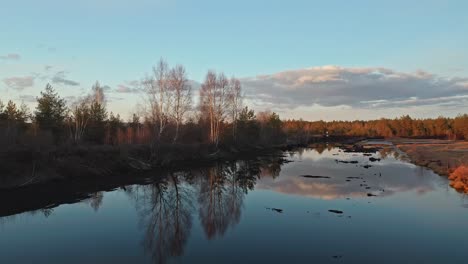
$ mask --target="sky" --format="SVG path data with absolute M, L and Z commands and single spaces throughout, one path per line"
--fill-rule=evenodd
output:
M 34 109 L 36 97 L 48 82 L 70 103 L 89 92 L 93 83 L 99 81 L 106 89 L 108 109 L 126 118 L 144 101 L 136 85 L 152 68 L 162 56 L 172 65 L 183 64 L 194 83 L 194 92 L 208 70 L 215 70 L 241 79 L 246 99 L 244 103 L 258 111 L 269 110 L 278 112 L 282 118 L 302 118 L 306 120 L 371 119 L 409 114 L 414 117 L 455 116 L 468 111 L 468 0 L 389 1 L 365 0 L 346 1 L 332 0 L 327 1 L 299 0 L 280 1 L 252 0 L 223 1 L 207 0 L 85 0 L 76 1 L 58 0 L 0 0 L 0 101 L 24 102 Z

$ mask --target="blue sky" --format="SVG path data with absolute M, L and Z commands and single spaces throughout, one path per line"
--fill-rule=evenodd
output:
M 347 77 L 355 69 L 372 69 L 365 74 L 383 68 L 407 75 L 424 70 L 429 89 L 453 89 L 447 94 L 434 94 L 433 98 L 458 96 L 458 104 L 448 107 L 438 104 L 418 103 L 416 109 L 403 108 L 419 116 L 455 115 L 468 109 L 461 106 L 466 102 L 468 67 L 468 1 L 332 1 L 257 1 L 251 0 L 225 1 L 203 0 L 196 1 L 170 0 L 90 0 L 72 1 L 44 0 L 40 1 L 26 0 L 2 1 L 0 24 L 0 99 L 26 100 L 38 95 L 44 84 L 55 77 L 57 90 L 65 96 L 78 96 L 86 92 L 96 80 L 109 87 L 110 108 L 126 117 L 142 97 L 135 94 L 114 92 L 117 87 L 142 78 L 162 55 L 172 64 L 181 63 L 185 65 L 191 79 L 200 82 L 209 68 L 250 80 L 246 89 L 253 96 L 258 88 L 257 75 L 276 76 L 280 73 L 333 64 L 341 70 L 333 72 L 344 82 L 351 81 Z M 300 93 L 311 97 L 312 105 L 303 104 L 298 108 L 290 104 L 279 108 L 250 96 L 250 104 L 259 109 L 271 108 L 287 117 L 302 116 L 307 119 L 352 119 L 348 109 L 356 110 L 357 117 L 370 118 L 400 114 L 391 108 L 402 109 L 401 105 L 359 105 L 348 101 L 321 104 L 313 93 Z M 441 78 L 453 85 L 453 78 L 457 78 L 456 88 L 430 87 Z M 409 96 L 415 100 L 425 99 L 419 88 Z M 406 94 L 393 96 L 396 102 L 404 101 Z M 309 83 L 299 89 L 312 90 Z M 367 101 L 385 100 L 377 96 Z M 320 89 L 333 89 L 333 83 Z M 409 82 L 406 89 L 411 90 L 413 82 Z M 360 86 L 353 85 L 354 89 L 359 93 Z M 315 71 L 304 74 L 320 74 Z M 277 82 L 278 78 L 269 78 Z

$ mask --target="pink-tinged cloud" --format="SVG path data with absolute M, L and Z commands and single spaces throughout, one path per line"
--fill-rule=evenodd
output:
M 122 84 L 118 84 L 120 85 L 117 85 L 117 87 L 115 91 L 119 93 L 137 93 L 139 90 L 136 88 L 132 88 L 128 86 Z
M 124 81 L 124 83 L 119 84 L 115 90 L 114 91 L 118 93 L 139 93 L 141 90 L 141 81 L 135 80 L 131 80 L 133 81 Z
M 11 54 L 2 55 L 0 56 L 0 60 L 18 60 L 22 57 L 18 54 L 14 53 L 9 53 Z
M 3 81 L 8 87 L 14 89 L 18 90 L 22 90 L 26 88 L 31 87 L 34 85 L 34 77 L 32 76 L 26 76 L 24 77 L 16 77 L 4 78 Z
M 398 72 L 390 69 L 377 67 L 361 68 L 350 68 L 335 66 L 322 66 L 281 72 L 269 75 L 264 75 L 243 79 L 242 83 L 246 91 L 247 97 L 258 104 L 271 105 L 279 109 L 294 109 L 298 107 L 307 107 L 317 105 L 328 107 L 347 106 L 354 108 L 384 108 L 414 106 L 424 105 L 428 106 L 444 104 L 455 105 L 463 105 L 467 103 L 468 91 L 467 86 L 468 78 L 445 78 L 423 71 L 419 71 L 412 73 Z

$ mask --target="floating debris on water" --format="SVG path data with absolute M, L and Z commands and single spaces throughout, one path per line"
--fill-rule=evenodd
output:
M 277 212 L 278 213 L 282 213 L 283 211 L 283 209 L 275 208 L 266 208 L 267 210 L 271 210 Z
M 357 161 L 350 161 L 338 160 L 334 160 L 338 163 L 351 164 L 356 164 L 359 162 Z
M 328 179 L 332 177 L 327 176 L 323 176 L 307 175 L 301 175 L 301 177 L 308 178 L 323 179 Z

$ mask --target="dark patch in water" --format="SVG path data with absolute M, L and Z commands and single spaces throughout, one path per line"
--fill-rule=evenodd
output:
M 308 178 L 323 179 L 328 179 L 332 177 L 326 176 L 322 176 L 306 175 L 301 175 L 301 177 Z
M 283 209 L 275 208 L 266 208 L 267 210 L 271 210 L 277 212 L 278 213 L 282 213 L 283 211 Z
M 329 211 L 329 212 L 337 214 L 343 214 L 343 211 L 339 210 L 336 210 L 332 209 L 327 211 Z
M 356 164 L 359 162 L 357 161 L 350 161 L 338 160 L 334 160 L 338 163 L 351 164 Z

